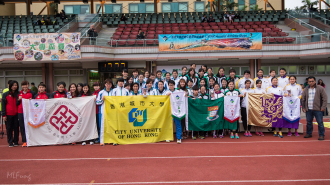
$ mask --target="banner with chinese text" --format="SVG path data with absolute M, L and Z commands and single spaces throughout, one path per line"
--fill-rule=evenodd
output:
M 26 133 L 27 145 L 30 146 L 46 145 L 65 144 L 84 141 L 98 138 L 95 113 L 96 110 L 95 99 L 93 95 L 88 97 L 84 97 L 71 99 L 63 98 L 40 100 L 33 100 L 23 99 L 23 109 L 25 129 Z
M 115 97 L 109 96 L 105 97 L 104 123 L 101 127 L 101 135 L 100 137 L 101 143 L 133 144 L 138 143 L 152 143 L 167 140 L 173 140 L 173 120 L 171 113 L 170 96 L 150 96 L 146 97 L 140 96 L 120 96 Z
M 42 33 L 20 34 L 14 34 L 14 47 L 13 45 L 14 55 L 16 60 L 25 61 L 35 61 L 54 60 L 52 61 L 61 60 L 68 60 L 79 59 L 81 58 L 80 43 L 80 33 Z
M 221 50 L 262 50 L 262 33 L 257 32 L 255 33 L 220 33 L 198 34 L 159 34 L 159 51 L 198 51 Z

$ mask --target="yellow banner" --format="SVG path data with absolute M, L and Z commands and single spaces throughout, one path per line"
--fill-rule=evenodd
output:
M 173 140 L 173 119 L 171 115 L 170 100 L 169 96 L 148 96 L 146 99 L 142 96 L 132 96 L 112 97 L 105 97 L 104 132 L 104 143 L 132 144 L 139 143 L 152 143 L 167 140 Z

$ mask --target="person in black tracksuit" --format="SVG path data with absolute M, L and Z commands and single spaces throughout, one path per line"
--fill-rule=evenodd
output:
M 19 95 L 19 86 L 17 81 L 11 81 L 9 85 L 9 91 L 3 94 L 1 103 L 2 105 L 2 112 L 3 120 L 5 121 L 7 134 L 7 139 L 9 146 L 9 147 L 18 146 L 19 134 L 18 112 L 18 107 L 16 103 L 17 99 Z M 14 139 L 13 136 L 13 131 L 14 133 Z

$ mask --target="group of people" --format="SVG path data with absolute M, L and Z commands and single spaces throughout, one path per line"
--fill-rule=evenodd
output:
M 60 13 L 55 13 L 54 18 L 54 19 L 52 22 L 49 17 L 45 20 L 43 16 L 41 20 L 39 20 L 39 19 L 37 16 L 37 21 L 33 24 L 36 25 L 57 25 L 58 23 L 56 19 L 58 17 L 59 17 L 63 20 L 62 21 L 67 18 L 65 13 L 63 9 Z
M 104 102 L 106 96 L 133 96 L 140 95 L 147 96 L 170 95 L 174 92 L 185 92 L 186 97 L 193 99 L 203 99 L 214 100 L 226 96 L 237 96 L 241 98 L 241 118 L 244 125 L 244 137 L 252 137 L 251 130 L 251 125 L 247 125 L 246 105 L 244 100 L 246 97 L 247 93 L 264 93 L 301 98 L 302 111 L 306 113 L 307 123 L 307 134 L 305 138 L 312 137 L 313 125 L 313 118 L 315 117 L 318 123 L 319 133 L 319 140 L 324 140 L 323 112 L 325 111 L 327 103 L 327 96 L 324 86 L 316 85 L 316 81 L 315 77 L 308 77 L 308 85 L 302 90 L 302 86 L 296 83 L 296 75 L 286 76 L 286 69 L 280 68 L 280 76 L 276 78 L 276 70 L 270 70 L 269 77 L 265 77 L 262 69 L 258 70 L 256 78 L 251 79 L 249 70 L 244 71 L 244 76 L 241 78 L 236 75 L 235 69 L 230 69 L 228 78 L 225 74 L 225 69 L 221 66 L 215 75 L 212 69 L 203 64 L 200 69 L 196 70 L 196 64 L 192 64 L 189 69 L 184 66 L 180 76 L 177 70 L 173 70 L 172 74 L 168 71 L 163 78 L 162 71 L 157 71 L 156 75 L 146 71 L 141 75 L 137 69 L 132 70 L 132 76 L 128 76 L 128 70 L 124 69 L 122 73 L 122 77 L 118 79 L 115 85 L 111 79 L 104 80 L 104 89 L 101 90 L 101 84 L 96 81 L 93 85 L 94 92 L 92 94 L 90 86 L 86 83 L 80 84 L 71 83 L 67 88 L 65 82 L 58 82 L 56 91 L 51 94 L 46 93 L 46 84 L 42 83 L 38 84 L 38 93 L 29 89 L 29 81 L 21 81 L 22 90 L 18 92 L 19 84 L 17 81 L 9 81 L 7 90 L 5 88 L 2 98 L 2 115 L 3 119 L 6 123 L 7 133 L 7 139 L 10 147 L 18 145 L 18 136 L 20 128 L 22 138 L 23 146 L 26 146 L 26 142 L 23 115 L 22 102 L 22 98 L 31 99 L 70 98 L 82 97 L 96 95 L 96 123 L 99 134 L 101 126 L 98 115 L 102 113 Z M 233 139 L 240 139 L 237 132 L 238 126 L 238 121 L 231 123 L 225 121 L 223 130 L 202 131 L 196 132 L 191 130 L 191 136 L 194 140 L 198 138 L 203 139 L 211 133 L 214 138 L 222 138 L 227 134 Z M 181 139 L 185 139 L 189 136 L 189 132 L 184 130 L 185 124 L 184 120 L 175 119 L 177 143 L 181 143 Z M 294 135 L 299 136 L 297 131 L 299 124 L 288 124 L 284 127 L 289 129 L 288 136 L 292 136 L 291 129 L 295 129 Z M 272 128 L 268 131 L 273 131 L 275 136 L 283 139 L 282 128 Z M 264 136 L 261 128 L 255 127 L 255 134 L 258 136 Z M 98 143 L 99 139 L 90 141 L 90 144 Z M 86 146 L 86 141 L 81 144 Z
M 229 12 L 225 12 L 221 18 L 220 21 L 225 22 L 231 22 L 231 24 L 234 20 L 235 19 L 240 19 L 240 15 L 239 14 L 235 14 L 230 12 L 229 14 Z M 215 20 L 213 16 L 211 15 L 213 14 L 209 14 L 209 17 L 207 18 L 206 14 L 204 14 L 201 20 L 201 22 L 215 22 Z

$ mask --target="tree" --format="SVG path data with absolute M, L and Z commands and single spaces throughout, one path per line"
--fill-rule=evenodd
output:
M 214 5 L 212 6 L 216 6 L 218 5 L 218 1 L 220 1 L 220 5 L 219 10 L 222 11 L 229 11 L 235 8 L 236 7 L 238 7 L 238 3 L 236 3 L 232 0 L 232 3 L 231 0 L 214 0 L 212 4 Z M 205 7 L 205 8 L 209 8 L 210 7 L 210 3 L 208 3 Z
M 260 8 L 258 7 L 260 6 L 256 5 L 252 7 L 250 7 L 251 12 L 252 11 L 262 11 L 264 9 Z
M 315 6 L 318 4 L 318 0 L 313 1 L 311 0 L 301 0 L 303 1 L 301 2 L 305 4 L 299 8 L 303 9 L 307 9 L 306 8 L 309 10 L 311 10 L 311 7 L 312 9 L 314 5 Z

